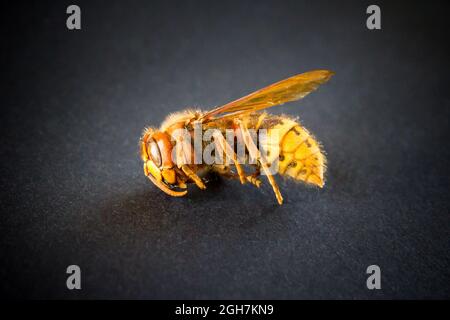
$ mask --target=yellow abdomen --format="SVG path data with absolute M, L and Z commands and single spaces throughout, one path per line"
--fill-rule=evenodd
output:
M 279 158 L 278 167 L 278 173 L 295 179 L 301 181 L 321 187 L 324 185 L 324 175 L 326 168 L 326 160 L 319 143 L 305 128 L 295 121 L 286 117 L 281 117 L 273 116 L 265 121 L 268 125 L 267 130 L 270 142 L 270 137 L 277 137 L 272 143 L 278 142 L 278 152 L 273 154 L 269 153 L 267 159 L 269 163 L 273 163 L 277 153 Z M 270 145 L 267 145 L 267 150 L 271 150 Z M 271 120 L 274 125 L 269 125 Z

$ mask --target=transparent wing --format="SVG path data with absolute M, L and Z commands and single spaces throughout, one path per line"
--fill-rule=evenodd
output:
M 256 111 L 293 101 L 301 99 L 316 89 L 322 84 L 328 81 L 334 73 L 327 70 L 316 70 L 303 73 L 278 82 L 252 93 L 239 99 L 205 113 L 200 119 L 204 121 L 220 117 L 221 118 L 228 116 L 244 113 Z

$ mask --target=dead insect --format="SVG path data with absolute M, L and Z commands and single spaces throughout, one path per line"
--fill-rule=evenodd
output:
M 223 176 L 238 179 L 242 184 L 249 183 L 259 187 L 261 182 L 259 177 L 262 173 L 267 176 L 279 204 L 284 201 L 273 176 L 277 173 L 323 188 L 326 159 L 317 140 L 302 126 L 294 119 L 284 116 L 272 115 L 258 111 L 274 106 L 301 99 L 327 81 L 335 73 L 325 70 L 316 70 L 294 76 L 271 85 L 239 99 L 207 112 L 188 110 L 169 115 L 159 129 L 146 128 L 140 140 L 141 156 L 144 162 L 144 173 L 156 186 L 169 195 L 177 197 L 184 196 L 187 192 L 187 183 L 194 183 L 201 189 L 206 189 L 204 174 L 213 171 Z M 205 154 L 201 152 L 198 158 L 197 145 L 202 151 L 208 139 L 204 137 L 209 135 L 211 156 L 214 160 L 204 161 Z M 244 172 L 244 167 L 250 159 L 254 160 L 249 164 L 255 168 L 251 174 Z M 224 155 L 229 162 L 219 161 Z M 264 139 L 259 138 L 264 131 Z M 179 135 L 180 130 L 185 133 Z

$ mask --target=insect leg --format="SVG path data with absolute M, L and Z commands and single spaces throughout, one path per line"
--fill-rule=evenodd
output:
M 206 187 L 205 185 L 199 176 L 195 174 L 189 166 L 185 164 L 184 163 L 181 167 L 182 170 L 188 177 L 189 178 L 194 181 L 195 184 L 201 189 L 206 189 Z
M 256 159 L 259 159 L 260 164 L 263 171 L 267 175 L 268 180 L 271 185 L 276 197 L 279 204 L 281 205 L 283 202 L 283 198 L 281 194 L 278 186 L 273 176 L 270 171 L 270 170 L 266 161 L 257 148 L 248 131 L 246 126 L 239 120 L 235 120 L 239 127 L 241 131 L 243 138 L 245 144 L 248 150 L 250 155 Z
M 255 127 L 256 130 L 258 130 L 262 124 L 264 120 L 267 116 L 267 113 L 262 113 L 258 118 L 257 123 Z
M 217 165 L 213 165 L 213 170 L 225 178 L 236 179 L 240 180 L 240 176 L 236 173 L 231 172 L 230 167 Z M 259 188 L 261 184 L 261 180 L 258 178 L 259 174 L 259 172 L 250 175 L 246 175 L 245 177 L 246 181 L 254 185 Z
M 252 175 L 246 176 L 247 181 L 254 185 L 258 188 L 259 188 L 261 184 L 261 180 L 258 178 L 260 175 L 260 170 L 258 166 L 256 170 Z
M 237 173 L 239 176 L 239 178 L 242 185 L 246 182 L 245 178 L 245 174 L 243 170 L 241 165 L 239 164 L 236 153 L 234 151 L 225 139 L 222 134 L 218 132 L 214 132 L 213 137 L 214 135 L 214 141 L 219 145 L 220 149 L 224 151 L 227 157 L 232 159 L 235 165 Z

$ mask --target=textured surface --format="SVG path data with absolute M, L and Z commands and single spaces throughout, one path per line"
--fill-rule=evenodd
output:
M 272 1 L 237 1 L 151 3 L 146 1 L 77 1 L 82 10 L 82 31 L 70 32 L 65 28 L 65 0 L 50 5 L 39 2 L 3 8 L 2 69 L 1 163 L 0 288 L 3 296 L 26 298 L 439 298 L 450 298 L 449 147 L 449 51 L 443 47 L 449 36 L 446 21 L 448 8 L 437 2 L 419 4 L 378 2 L 382 8 L 382 31 L 368 31 L 365 26 L 367 2 Z M 190 106 L 212 108 L 288 76 L 318 67 L 337 72 L 330 82 L 301 102 L 284 105 L 277 111 L 300 116 L 302 123 L 323 143 L 328 159 L 327 184 L 322 191 L 279 178 L 286 204 L 279 208 L 268 185 L 261 190 L 220 180 L 203 192 L 193 189 L 185 199 L 169 198 L 144 178 L 137 142 L 144 125 L 158 125 L 168 113 Z M 65 267 L 77 263 L 82 269 L 82 290 L 74 292 L 65 289 Z M 367 291 L 365 269 L 375 263 L 382 269 L 382 291 Z

